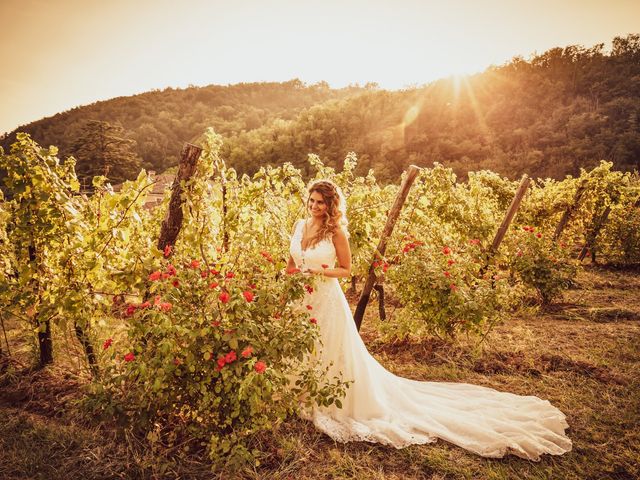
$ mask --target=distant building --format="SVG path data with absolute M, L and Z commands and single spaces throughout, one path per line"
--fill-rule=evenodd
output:
M 156 175 L 154 170 L 147 171 L 151 177 L 152 176 L 155 183 L 147 194 L 144 206 L 147 209 L 152 209 L 161 203 L 167 189 L 170 189 L 176 176 L 172 174 L 164 174 Z M 119 192 L 123 184 L 118 184 L 112 186 L 114 192 Z

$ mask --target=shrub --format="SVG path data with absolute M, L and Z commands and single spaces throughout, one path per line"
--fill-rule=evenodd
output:
M 118 415 L 146 433 L 151 441 L 162 435 L 165 442 L 175 444 L 178 438 L 190 438 L 205 446 L 212 459 L 240 463 L 253 460 L 257 453 L 248 449 L 250 435 L 267 430 L 296 411 L 301 402 L 330 405 L 344 393 L 345 385 L 337 378 L 324 380 L 319 367 L 311 363 L 310 358 L 317 340 L 317 328 L 310 320 L 306 309 L 300 308 L 299 300 L 303 298 L 306 279 L 298 275 L 286 275 L 278 280 L 277 270 L 284 266 L 265 255 L 258 254 L 243 262 L 232 263 L 221 259 L 210 265 L 195 260 L 175 266 L 164 259 L 160 269 L 152 273 L 149 301 L 131 303 L 125 308 L 126 338 L 105 342 L 104 347 L 111 359 L 101 383 L 96 385 L 98 405 L 105 413 Z M 159 425 L 171 426 L 164 434 Z

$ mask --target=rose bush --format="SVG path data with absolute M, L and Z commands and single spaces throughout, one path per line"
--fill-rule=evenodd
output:
M 390 321 L 381 324 L 382 332 L 393 338 L 422 337 L 433 335 L 451 338 L 462 332 L 482 333 L 502 317 L 512 304 L 507 274 L 493 264 L 484 268 L 484 254 L 479 239 L 469 239 L 465 242 L 437 246 L 414 240 L 408 239 L 395 265 L 391 264 L 387 270 L 387 278 L 402 305 L 397 315 Z
M 300 304 L 310 280 L 299 274 L 278 275 L 285 264 L 282 260 L 274 263 L 257 254 L 234 262 L 223 256 L 210 264 L 198 261 L 178 261 L 176 257 L 161 260 L 160 268 L 151 276 L 150 301 L 129 303 L 125 338 L 104 342 L 109 360 L 101 383 L 95 385 L 100 409 L 109 414 L 116 414 L 147 434 L 150 439 L 171 445 L 189 440 L 205 447 L 213 460 L 235 462 L 253 461 L 258 452 L 249 449 L 251 436 L 257 432 L 271 429 L 305 403 L 331 404 L 343 394 L 345 386 L 339 379 L 324 379 L 322 371 L 310 361 L 318 337 L 317 328 L 304 307 Z
M 577 272 L 577 262 L 571 258 L 571 251 L 565 243 L 553 241 L 548 233 L 537 231 L 535 227 L 529 225 L 521 227 L 515 226 L 512 230 L 510 238 L 510 268 L 515 276 L 527 287 L 534 289 L 540 302 L 545 306 L 561 295 L 562 291 L 570 286 Z

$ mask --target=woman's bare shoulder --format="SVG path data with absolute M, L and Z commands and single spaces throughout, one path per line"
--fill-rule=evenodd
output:
M 348 235 L 344 228 L 338 228 L 333 235 L 332 239 L 333 239 L 334 244 L 336 242 L 343 242 L 348 241 Z

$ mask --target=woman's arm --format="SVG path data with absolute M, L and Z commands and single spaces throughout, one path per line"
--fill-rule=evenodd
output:
M 335 246 L 338 266 L 335 268 L 328 268 L 322 269 L 314 268 L 310 268 L 309 272 L 313 274 L 321 274 L 328 277 L 337 278 L 345 278 L 351 276 L 351 255 L 349 243 L 346 234 L 342 229 L 338 229 L 332 240 Z

